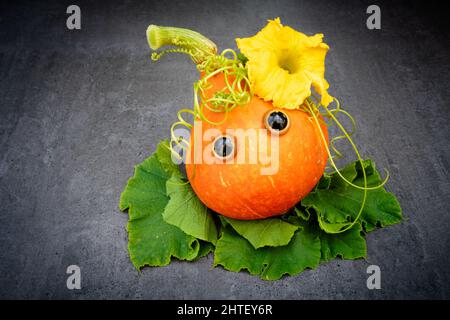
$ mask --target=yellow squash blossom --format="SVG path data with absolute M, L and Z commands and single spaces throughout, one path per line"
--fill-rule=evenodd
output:
M 325 69 L 325 57 L 329 48 L 327 44 L 322 42 L 323 34 L 317 34 L 313 36 L 308 36 L 289 27 L 282 25 L 279 18 L 269 21 L 267 25 L 253 37 L 236 39 L 239 49 L 248 59 L 248 75 L 255 94 L 267 101 L 273 101 L 274 107 L 293 109 L 299 108 L 305 99 L 311 95 L 311 85 L 321 96 L 321 104 L 327 106 L 333 99 L 327 92 L 329 85 L 324 77 Z

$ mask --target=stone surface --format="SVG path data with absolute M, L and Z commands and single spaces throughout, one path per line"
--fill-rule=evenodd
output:
M 382 30 L 369 31 L 366 27 L 368 1 L 327 2 L 323 1 L 226 1 L 222 3 L 198 0 L 170 2 L 115 1 L 106 3 L 77 1 L 82 10 L 82 30 L 69 31 L 66 27 L 66 7 L 63 2 L 24 2 L 0 5 L 0 298 L 80 298 L 159 299 L 166 298 L 201 299 L 243 298 L 250 299 L 361 299 L 450 298 L 450 176 L 449 41 L 448 20 L 439 8 L 422 4 L 379 2 L 382 12 Z M 192 105 L 192 84 L 198 76 L 193 65 L 186 57 L 178 55 L 167 56 L 158 63 L 151 63 L 145 36 L 147 24 L 173 25 L 195 29 L 214 40 L 220 48 L 235 47 L 234 37 L 252 35 L 265 24 L 265 19 L 278 17 L 286 24 L 310 34 L 322 32 L 331 48 L 327 60 L 327 78 L 331 85 L 330 94 L 337 96 L 358 121 L 357 141 L 364 155 L 375 160 L 378 165 L 389 169 L 391 178 L 387 188 L 398 196 L 406 219 L 402 224 L 374 232 L 367 236 L 368 261 L 335 261 L 276 282 L 266 282 L 245 273 L 232 273 L 219 268 L 211 269 L 212 255 L 195 263 L 175 262 L 164 268 L 146 268 L 139 274 L 129 261 L 127 250 L 126 215 L 118 211 L 119 196 L 135 165 L 151 153 L 160 139 L 167 138 L 170 124 L 176 120 L 176 110 Z M 82 274 L 82 290 L 69 291 L 66 287 L 66 267 L 72 264 L 80 265 Z M 382 290 L 368 290 L 366 269 L 369 264 L 379 265 L 382 273 Z

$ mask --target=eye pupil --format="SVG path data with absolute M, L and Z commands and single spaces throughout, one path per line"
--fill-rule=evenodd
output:
M 222 137 L 217 138 L 215 142 L 214 143 L 214 151 L 219 157 L 224 158 L 225 158 L 231 155 L 234 151 L 234 144 L 233 140 L 229 137 L 225 136 L 220 136 Z
M 288 125 L 288 117 L 283 112 L 279 111 L 272 111 L 267 118 L 267 124 L 274 130 L 280 131 L 285 129 Z

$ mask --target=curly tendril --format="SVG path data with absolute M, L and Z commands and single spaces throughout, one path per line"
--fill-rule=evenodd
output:
M 219 125 L 226 122 L 228 115 L 234 108 L 248 104 L 253 95 L 249 79 L 247 75 L 247 69 L 234 50 L 226 49 L 221 54 L 217 54 L 217 46 L 207 38 L 196 32 L 188 29 L 150 25 L 147 30 L 147 38 L 151 49 L 156 50 L 164 46 L 172 46 L 176 47 L 152 53 L 151 58 L 155 62 L 168 53 L 182 53 L 188 55 L 197 64 L 197 68 L 202 74 L 202 78 L 194 83 L 194 100 L 193 109 L 183 109 L 177 112 L 178 121 L 172 124 L 170 131 L 171 135 L 170 149 L 173 155 L 181 160 L 181 156 L 174 148 L 186 152 L 189 146 L 189 141 L 175 135 L 175 129 L 181 125 L 191 130 L 192 126 L 182 115 L 189 114 L 193 116 L 194 121 L 199 119 L 213 125 Z M 205 98 L 207 90 L 211 88 L 210 79 L 219 74 L 223 74 L 226 86 L 217 91 L 209 98 Z M 211 112 L 225 114 L 221 121 L 213 121 L 205 116 L 205 109 Z
M 304 103 L 315 122 L 319 130 L 319 131 L 322 142 L 328 147 L 326 148 L 331 165 L 335 173 L 349 185 L 352 187 L 363 190 L 363 196 L 360 208 L 355 219 L 345 227 L 338 230 L 328 226 L 318 213 L 318 218 L 319 224 L 324 231 L 335 234 L 344 232 L 352 228 L 359 220 L 363 212 L 367 197 L 367 192 L 370 190 L 374 190 L 383 187 L 389 179 L 389 173 L 386 169 L 386 178 L 378 185 L 369 187 L 367 184 L 367 176 L 363 160 L 357 147 L 351 137 L 356 128 L 356 123 L 353 117 L 348 112 L 341 109 L 339 101 L 334 98 L 336 105 L 336 109 L 330 109 L 320 104 L 319 102 L 315 103 L 309 98 L 307 98 Z M 349 142 L 355 153 L 360 164 L 363 175 L 364 186 L 357 185 L 347 179 L 337 167 L 334 160 L 337 157 L 332 155 L 332 151 L 340 157 L 344 156 L 337 149 L 334 144 L 336 140 L 346 139 Z M 343 134 L 332 138 L 330 142 L 330 146 L 328 146 L 327 140 L 320 124 L 319 114 L 332 120 L 332 124 L 336 124 Z M 343 113 L 351 120 L 352 128 L 350 134 L 336 117 L 337 113 Z M 325 113 L 320 113 L 320 106 L 324 109 Z
M 229 113 L 236 107 L 245 105 L 249 103 L 253 94 L 251 89 L 250 82 L 247 76 L 247 72 L 246 68 L 238 58 L 236 52 L 231 49 L 226 49 L 219 55 L 214 55 L 209 57 L 201 63 L 197 65 L 198 70 L 205 75 L 201 79 L 194 83 L 194 104 L 193 109 L 180 109 L 177 114 L 178 120 L 171 125 L 170 132 L 171 137 L 170 150 L 174 156 L 181 160 L 182 158 L 175 149 L 187 152 L 190 142 L 182 137 L 176 137 L 175 131 L 177 127 L 182 126 L 190 129 L 194 126 L 182 116 L 188 114 L 192 115 L 194 120 L 199 119 L 212 125 L 219 125 L 225 123 Z M 223 89 L 214 92 L 213 96 L 209 98 L 205 98 L 206 94 L 206 90 L 210 89 L 211 85 L 208 80 L 221 73 L 223 73 L 226 85 Z M 213 121 L 207 118 L 204 112 L 205 108 L 211 112 L 218 113 L 223 113 L 224 117 L 219 121 Z M 167 50 L 162 52 L 174 52 L 191 54 L 184 50 L 178 51 L 175 48 L 173 51 Z M 159 53 L 156 59 L 158 59 L 165 53 Z M 231 54 L 232 58 L 227 58 L 225 54 Z

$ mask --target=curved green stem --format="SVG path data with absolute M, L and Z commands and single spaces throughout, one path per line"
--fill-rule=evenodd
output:
M 188 54 L 196 64 L 200 64 L 212 56 L 216 55 L 217 51 L 217 47 L 214 42 L 197 32 L 187 29 L 181 28 L 150 25 L 146 32 L 149 45 L 152 50 L 157 50 L 164 46 L 175 46 L 177 49 L 167 49 L 160 52 L 152 54 L 152 59 L 157 60 L 167 53 L 175 52 Z

